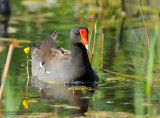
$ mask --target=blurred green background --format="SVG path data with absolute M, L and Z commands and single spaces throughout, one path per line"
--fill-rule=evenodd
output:
M 94 52 L 92 60 L 92 66 L 100 78 L 99 84 L 94 93 L 87 89 L 70 90 L 72 94 L 76 90 L 75 95 L 79 95 L 87 100 L 86 105 L 81 108 L 88 109 L 83 113 L 88 117 L 118 117 L 123 118 L 138 117 L 160 117 L 159 90 L 160 65 L 159 64 L 160 60 L 159 21 L 160 1 L 156 0 L 108 0 L 10 0 L 11 11 L 11 15 L 6 17 L 9 19 L 7 30 L 8 38 L 1 36 L 0 41 L 0 73 L 2 73 L 5 62 L 7 56 L 8 48 L 4 42 L 15 39 L 21 44 L 14 49 L 14 50 L 3 94 L 3 102 L 1 103 L 0 112 L 2 116 L 13 117 L 20 114 L 24 117 L 32 117 L 32 115 L 38 117 L 46 116 L 63 117 L 72 115 L 72 109 L 77 109 L 74 107 L 70 108 L 65 105 L 71 105 L 71 101 L 66 98 L 54 98 L 54 92 L 46 91 L 52 95 L 46 97 L 40 89 L 31 83 L 28 88 L 28 95 L 26 98 L 26 85 L 27 81 L 26 66 L 26 55 L 23 49 L 36 43 L 32 40 L 42 41 L 56 30 L 59 30 L 59 34 L 55 42 L 60 46 L 70 50 L 70 30 L 75 26 L 80 24 L 88 27 L 90 40 L 89 42 L 90 46 L 87 56 L 91 57 L 91 53 L 94 47 Z M 2 21 L 5 16 L 1 15 L 0 20 Z M 31 71 L 31 61 L 29 65 Z M 104 33 L 104 42 L 102 41 Z M 1 21 L 0 25 L 4 25 Z

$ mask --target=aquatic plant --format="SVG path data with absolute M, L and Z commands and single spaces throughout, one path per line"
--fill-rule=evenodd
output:
M 26 99 L 27 97 L 28 91 L 29 77 L 29 62 L 30 60 L 28 56 L 30 48 L 31 47 L 26 47 L 24 50 L 24 51 L 27 55 L 26 59 L 27 57 L 26 62 L 26 66 L 27 76 L 28 80 L 27 78 L 26 91 Z

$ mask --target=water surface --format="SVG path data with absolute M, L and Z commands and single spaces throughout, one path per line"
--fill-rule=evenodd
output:
M 96 3 L 92 1 L 83 1 L 75 0 L 71 1 L 61 0 L 43 0 L 39 1 L 17 0 L 15 1 L 11 0 L 11 5 L 12 11 L 8 29 L 9 39 L 15 39 L 23 42 L 13 50 L 14 51 L 4 91 L 4 102 L 1 106 L 0 110 L 1 114 L 20 114 L 25 116 L 27 115 L 40 117 L 45 115 L 46 117 L 53 116 L 57 117 L 62 116 L 81 115 L 97 117 L 134 117 L 140 115 L 144 116 L 148 113 L 146 110 L 150 104 L 146 103 L 145 81 L 137 78 L 136 64 L 142 68 L 138 71 L 145 77 L 145 69 L 146 55 L 145 51 L 146 41 L 146 35 L 141 16 L 137 10 L 137 2 L 126 1 L 126 8 L 128 11 L 126 18 L 124 20 L 121 11 L 120 2 L 110 2 L 109 6 L 104 0 L 102 6 L 101 2 Z M 91 47 L 92 50 L 94 35 L 96 34 L 96 42 L 94 56 L 93 54 L 92 66 L 100 78 L 99 84 L 96 88 L 77 86 L 70 87 L 55 83 L 42 83 L 37 80 L 30 80 L 28 91 L 26 94 L 26 85 L 27 81 L 26 68 L 26 55 L 23 49 L 36 43 L 32 40 L 37 40 L 42 41 L 56 30 L 59 30 L 59 34 L 55 42 L 60 46 L 70 50 L 70 42 L 69 37 L 70 31 L 74 26 L 82 24 L 88 27 L 90 34 L 93 28 L 94 29 L 92 34 Z M 153 113 L 153 115 L 159 115 L 159 82 L 153 80 L 153 89 L 152 87 L 153 94 L 150 105 Z M 6 48 L 0 52 L 0 74 L 2 72 L 7 54 L 8 51 L 6 45 L 5 47 L 3 42 L 0 46 Z M 155 65 L 154 69 L 155 79 L 159 78 L 159 66 Z M 104 33 L 104 52 L 102 53 L 102 33 Z M 96 32 L 94 28 L 96 22 Z M 102 62 L 102 55 L 103 53 L 103 65 Z M 100 68 L 102 64 L 104 68 Z M 31 69 L 30 62 L 29 66 L 31 71 Z M 30 42 L 25 42 L 29 40 Z

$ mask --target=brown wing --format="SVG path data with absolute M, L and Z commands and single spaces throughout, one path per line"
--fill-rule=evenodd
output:
M 46 58 L 50 58 L 52 54 L 51 48 L 52 49 L 53 48 L 59 50 L 59 48 L 56 44 L 55 41 L 58 34 L 58 30 L 57 30 L 53 32 L 52 35 L 47 38 L 40 46 L 39 56 L 42 62 L 46 60 Z
M 53 39 L 54 40 L 56 40 L 56 38 L 58 34 L 59 31 L 57 30 L 53 32 L 51 36 Z
M 56 58 L 55 57 L 60 61 L 67 61 L 71 60 L 71 51 L 67 50 L 63 48 L 60 48 L 59 50 L 52 48 L 51 50 L 52 54 L 51 52 L 52 56 L 52 58 Z

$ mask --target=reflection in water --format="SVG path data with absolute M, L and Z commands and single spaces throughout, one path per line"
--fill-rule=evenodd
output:
M 0 37 L 8 37 L 7 28 L 8 28 L 8 24 L 10 16 L 11 11 L 10 4 L 10 0 L 0 0 Z
M 37 87 L 39 91 L 39 94 L 41 98 L 46 99 L 51 102 L 54 108 L 54 112 L 58 111 L 57 106 L 65 107 L 66 109 L 70 109 L 70 114 L 73 115 L 84 115 L 85 112 L 87 112 L 89 101 L 91 97 L 92 97 L 94 92 L 94 88 L 92 86 L 88 87 L 80 86 L 74 86 L 64 85 L 63 83 L 59 83 L 53 84 L 46 83 L 37 79 L 33 79 L 31 80 L 32 86 L 33 86 Z M 62 101 L 58 103 L 55 101 L 58 100 L 57 99 Z M 66 101 L 67 99 L 67 102 L 63 103 L 64 99 Z M 69 105 L 64 105 L 67 104 Z
M 123 30 L 126 19 L 126 15 L 127 11 L 126 10 L 125 1 L 123 0 L 121 0 L 121 5 L 122 15 L 120 27 L 119 32 L 118 39 L 116 45 L 115 49 L 116 47 L 115 51 L 117 52 L 121 47 L 123 42 Z
M 26 0 L 22 0 L 22 4 L 26 6 L 31 9 L 37 9 L 43 7 L 52 7 L 53 4 L 57 4 L 57 0 L 36 0 L 32 1 Z

